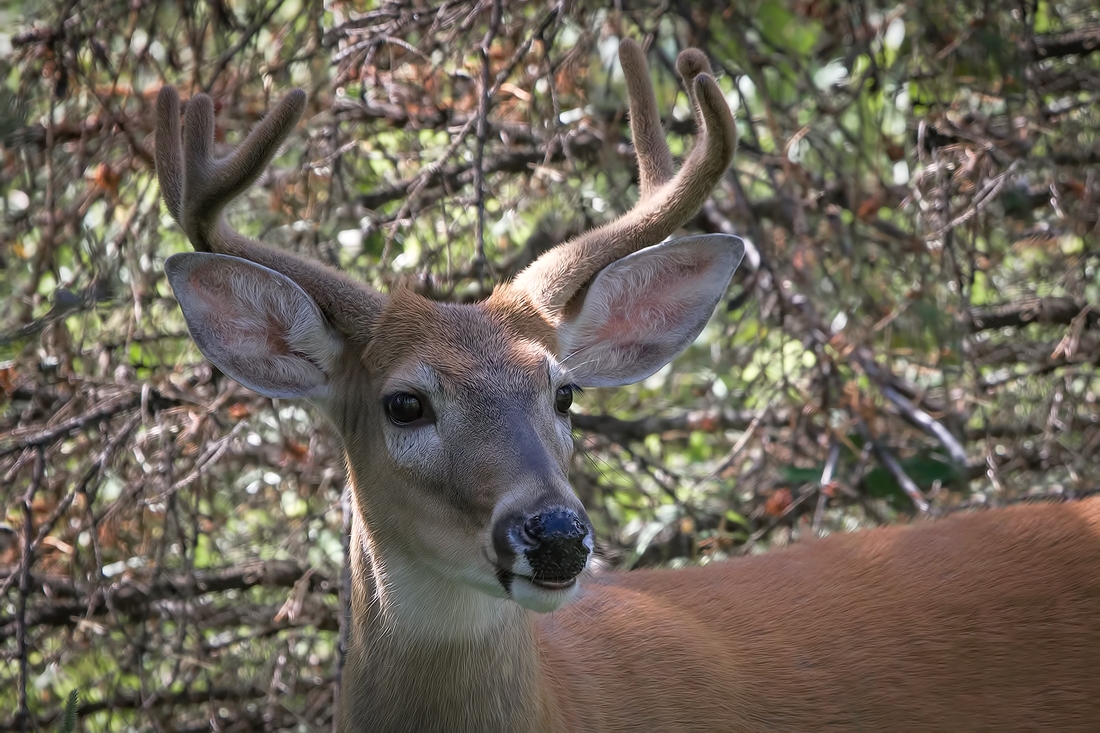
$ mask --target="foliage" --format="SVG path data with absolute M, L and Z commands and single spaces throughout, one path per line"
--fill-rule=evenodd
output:
M 674 153 L 691 147 L 691 116 L 671 70 L 680 47 L 705 48 L 737 113 L 742 143 L 734 167 L 689 230 L 738 232 L 751 249 L 725 305 L 686 355 L 636 388 L 589 392 L 574 409 L 578 448 L 573 482 L 597 522 L 607 563 L 629 565 L 702 561 L 861 525 L 1034 495 L 1071 495 L 1094 488 L 1100 387 L 1100 179 L 1100 10 L 1086 0 L 1012 4 L 927 2 L 893 5 L 827 0 L 700 0 L 690 3 L 574 3 L 249 0 L 234 4 L 75 0 L 0 13 L 0 501 L 0 682 L 0 730 L 62 728 L 70 712 L 76 731 L 322 729 L 330 723 L 339 648 L 338 618 L 344 535 L 340 449 L 332 432 L 303 406 L 259 398 L 205 364 L 190 340 L 163 274 L 163 260 L 190 247 L 159 202 L 152 160 L 153 99 L 164 83 L 215 96 L 221 142 L 235 142 L 291 86 L 310 93 L 306 119 L 266 178 L 230 211 L 237 228 L 275 245 L 326 261 L 382 288 L 404 280 L 432 298 L 467 301 L 481 297 L 546 247 L 630 207 L 637 187 L 615 50 L 620 37 L 646 39 Z
M 60 733 L 73 733 L 77 719 L 77 710 L 79 703 L 79 693 L 75 689 L 70 691 L 65 704 L 61 725 L 59 729 Z

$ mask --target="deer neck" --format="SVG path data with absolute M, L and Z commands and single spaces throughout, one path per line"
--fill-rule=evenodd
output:
M 346 663 L 343 673 L 338 729 L 347 733 L 360 730 L 481 731 L 547 730 L 545 711 L 552 710 L 545 685 L 539 685 L 541 666 L 536 627 L 531 613 L 513 602 L 492 597 L 434 572 L 415 561 L 378 545 L 356 511 L 351 540 L 352 603 Z

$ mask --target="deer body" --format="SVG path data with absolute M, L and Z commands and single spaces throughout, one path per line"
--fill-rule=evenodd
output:
M 623 385 L 651 375 L 695 339 L 721 298 L 744 251 L 736 237 L 703 236 L 663 241 L 696 212 L 731 162 L 737 139 L 733 119 L 701 53 L 686 50 L 677 61 L 703 135 L 677 174 L 664 140 L 641 50 L 626 40 L 620 47 L 639 165 L 641 200 L 622 218 L 549 251 L 481 304 L 441 304 L 402 289 L 385 296 L 315 262 L 270 249 L 233 231 L 220 216 L 226 202 L 257 179 L 304 109 L 304 93 L 291 93 L 225 160 L 212 157 L 213 106 L 204 94 L 190 100 L 181 129 L 178 95 L 167 86 L 158 97 L 157 169 L 165 202 L 198 251 L 168 258 L 165 268 L 197 345 L 222 371 L 266 396 L 308 398 L 334 423 L 344 441 L 352 495 L 352 596 L 348 651 L 337 715 L 341 731 L 685 731 L 1009 727 L 1083 728 L 1100 721 L 1100 502 L 1023 507 L 817 541 L 770 555 L 680 571 L 591 576 L 592 526 L 566 475 L 573 447 L 568 411 L 575 387 Z
M 915 730 L 1095 730 L 1100 710 L 1100 623 L 1100 498 L 1077 503 L 1020 506 L 822 539 L 759 556 L 674 571 L 642 571 L 594 576 L 576 600 L 551 614 L 534 614 L 509 603 L 482 634 L 465 639 L 402 642 L 400 635 L 373 634 L 373 643 L 388 644 L 389 665 L 378 663 L 385 657 L 349 656 L 343 691 L 344 730 L 614 731 Z

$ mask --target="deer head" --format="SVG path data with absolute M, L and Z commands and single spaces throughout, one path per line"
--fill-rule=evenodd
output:
M 470 619 L 508 597 L 531 611 L 552 611 L 571 599 L 592 552 L 592 527 L 566 476 L 573 447 L 568 411 L 577 387 L 620 385 L 641 380 L 667 363 L 696 338 L 725 291 L 744 250 L 736 237 L 713 235 L 664 241 L 697 211 L 730 164 L 736 145 L 735 122 L 702 53 L 683 51 L 677 62 L 695 112 L 701 137 L 677 174 L 666 144 L 643 54 L 632 41 L 620 46 L 640 176 L 640 201 L 627 215 L 551 250 L 481 303 L 460 305 L 435 302 L 403 289 L 384 295 L 318 263 L 269 248 L 233 231 L 221 216 L 227 203 L 256 180 L 296 124 L 306 104 L 303 91 L 292 91 L 226 159 L 213 157 L 213 103 L 201 93 L 188 102 L 182 140 L 178 95 L 168 86 L 158 96 L 157 169 L 165 203 L 198 251 L 169 257 L 165 268 L 196 344 L 212 363 L 242 384 L 266 396 L 309 398 L 333 421 L 344 441 L 354 491 L 354 535 L 367 557 L 362 566 L 365 602 L 392 616 L 430 620 L 441 603 L 461 606 Z

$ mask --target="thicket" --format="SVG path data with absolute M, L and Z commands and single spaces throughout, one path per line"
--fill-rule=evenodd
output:
M 645 41 L 675 155 L 691 146 L 691 115 L 672 69 L 677 50 L 704 48 L 737 115 L 742 144 L 733 167 L 686 232 L 736 232 L 750 252 L 704 336 L 670 367 L 635 388 L 588 392 L 573 410 L 578 448 L 573 483 L 592 513 L 606 562 L 625 567 L 713 560 L 825 533 L 983 504 L 1073 498 L 1100 486 L 1100 275 L 1100 11 L 1091 0 L 879 4 L 844 0 L 568 2 L 394 0 L 385 2 L 71 0 L 0 8 L 0 692 L 0 730 L 56 730 L 75 690 L 76 731 L 320 730 L 329 726 L 339 658 L 345 480 L 336 436 L 303 405 L 260 398 L 212 369 L 194 348 L 162 271 L 165 257 L 190 247 L 159 201 L 151 151 L 155 93 L 165 84 L 215 97 L 221 141 L 234 143 L 292 86 L 309 93 L 307 116 L 267 176 L 229 213 L 237 229 L 340 267 L 380 287 L 408 280 L 431 298 L 478 299 L 548 246 L 629 208 L 638 193 L 616 45 L 623 36 Z

